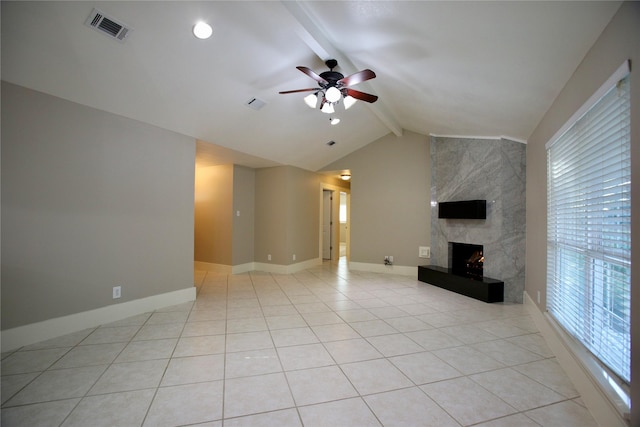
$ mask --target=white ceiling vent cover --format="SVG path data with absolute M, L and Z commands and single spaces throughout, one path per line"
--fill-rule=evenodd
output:
M 104 13 L 99 10 L 94 8 L 85 23 L 88 26 L 121 42 L 124 42 L 129 33 L 133 30 L 121 21 L 105 15 Z
M 246 104 L 249 107 L 255 110 L 259 110 L 265 106 L 267 104 L 262 100 L 254 97 L 247 101 Z

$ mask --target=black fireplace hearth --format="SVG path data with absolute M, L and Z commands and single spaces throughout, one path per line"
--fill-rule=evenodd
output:
M 474 279 L 453 274 L 450 269 L 436 266 L 418 266 L 418 280 L 447 290 L 489 303 L 504 301 L 504 282 L 484 276 L 481 280 Z

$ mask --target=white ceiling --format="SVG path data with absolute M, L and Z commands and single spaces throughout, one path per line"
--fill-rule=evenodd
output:
M 621 3 L 616 1 L 557 1 L 461 2 L 414 1 L 192 2 L 98 2 L 1 2 L 2 79 L 10 82 L 197 138 L 199 160 L 206 164 L 236 163 L 252 167 L 287 164 L 315 171 L 391 132 L 400 135 L 404 130 L 435 135 L 500 136 L 525 141 Z M 324 59 L 336 58 L 344 76 L 369 67 L 378 77 L 353 88 L 380 96 L 375 104 L 360 102 L 340 116 L 342 123 L 331 127 L 327 115 L 304 106 L 302 94 L 279 95 L 278 91 L 314 87 L 316 83 L 294 67 L 304 65 L 319 73 L 326 70 Z M 122 44 L 83 25 L 94 7 L 135 29 Z M 190 30 L 197 20 L 207 20 L 213 27 L 213 37 L 204 41 L 196 39 Z M 244 104 L 255 96 L 267 104 L 257 112 Z M 326 143 L 332 139 L 337 143 L 330 148 Z

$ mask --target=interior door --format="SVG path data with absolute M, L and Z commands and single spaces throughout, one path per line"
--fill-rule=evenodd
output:
M 322 231 L 322 256 L 324 260 L 331 260 L 332 254 L 332 211 L 333 191 L 329 190 L 323 190 Z

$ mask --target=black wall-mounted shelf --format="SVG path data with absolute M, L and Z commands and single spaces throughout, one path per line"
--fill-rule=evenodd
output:
M 464 201 L 440 202 L 438 204 L 438 218 L 459 219 L 486 219 L 486 200 L 466 200 Z
M 504 282 L 486 277 L 481 281 L 452 274 L 450 269 L 436 266 L 418 266 L 418 280 L 441 288 L 489 303 L 504 301 Z

